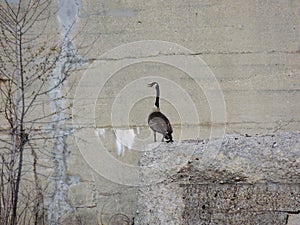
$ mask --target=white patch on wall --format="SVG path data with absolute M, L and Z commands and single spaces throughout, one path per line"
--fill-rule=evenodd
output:
M 117 153 L 119 156 L 124 156 L 125 152 L 125 146 L 123 145 L 122 144 L 118 138 L 116 139 Z
M 98 128 L 100 129 L 96 129 L 96 135 L 101 137 L 104 138 L 105 138 L 106 131 L 105 128 Z
M 125 152 L 125 147 L 127 147 L 129 149 L 131 149 L 134 142 L 135 137 L 135 133 L 133 129 L 115 129 L 116 140 L 117 152 L 118 155 L 124 156 Z

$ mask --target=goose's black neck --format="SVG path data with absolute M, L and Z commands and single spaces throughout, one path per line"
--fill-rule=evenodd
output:
M 158 83 L 156 86 L 156 98 L 155 105 L 159 110 L 159 101 L 160 91 Z
M 155 105 L 159 110 L 159 97 L 156 97 Z

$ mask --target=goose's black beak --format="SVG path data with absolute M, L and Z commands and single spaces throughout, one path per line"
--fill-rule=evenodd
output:
M 153 83 L 149 83 L 148 86 L 149 87 L 154 87 L 152 86 L 157 85 L 157 82 L 151 82 Z

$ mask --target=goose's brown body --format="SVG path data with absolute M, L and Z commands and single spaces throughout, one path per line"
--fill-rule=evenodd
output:
M 165 138 L 166 140 L 166 142 L 173 142 L 173 140 L 172 136 L 173 130 L 169 120 L 164 114 L 160 112 L 159 105 L 159 87 L 157 82 L 152 82 L 154 83 L 149 84 L 150 87 L 155 86 L 156 88 L 156 94 L 155 109 L 148 117 L 148 123 L 151 129 L 153 130 L 154 134 L 154 141 L 156 141 L 156 132 L 157 132 L 163 135 L 162 141 L 164 141 Z

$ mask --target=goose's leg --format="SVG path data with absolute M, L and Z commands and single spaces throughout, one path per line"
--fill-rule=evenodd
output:
M 164 136 L 163 136 L 161 141 L 164 142 Z
M 156 132 L 154 131 L 153 135 L 154 133 L 154 142 L 156 142 Z

